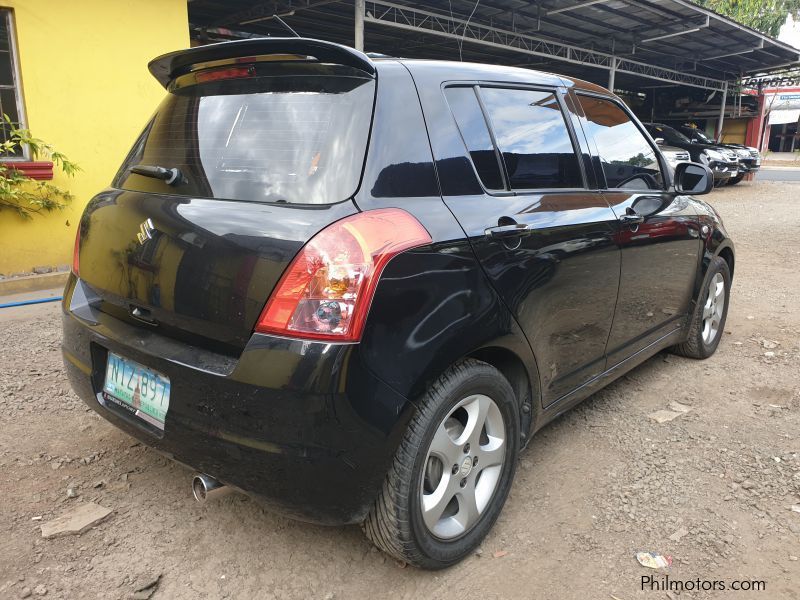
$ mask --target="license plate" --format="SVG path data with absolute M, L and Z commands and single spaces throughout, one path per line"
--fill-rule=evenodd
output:
M 169 405 L 170 387 L 170 382 L 168 378 L 131 360 L 123 358 L 113 353 L 108 353 L 106 375 L 103 389 L 105 398 L 159 429 L 163 430 L 166 416 Z

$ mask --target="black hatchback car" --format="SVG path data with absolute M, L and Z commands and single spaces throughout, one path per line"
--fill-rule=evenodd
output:
M 734 264 L 734 248 L 713 208 L 688 194 L 709 192 L 713 180 L 704 165 L 678 163 L 673 181 L 653 140 L 617 97 L 594 84 L 529 70 L 472 64 L 370 58 L 349 48 L 315 40 L 270 38 L 199 47 L 154 59 L 149 68 L 168 91 L 111 184 L 88 203 L 76 241 L 73 270 L 63 297 L 64 357 L 71 384 L 89 406 L 130 435 L 199 472 L 194 489 L 198 497 L 225 482 L 296 518 L 327 524 L 359 523 L 378 547 L 402 560 L 430 569 L 451 565 L 475 549 L 497 519 L 512 484 L 518 454 L 537 429 L 663 348 L 700 359 L 712 355 L 722 337 Z

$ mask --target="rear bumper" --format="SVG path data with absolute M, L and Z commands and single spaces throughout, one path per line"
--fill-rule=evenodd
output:
M 66 370 L 72 386 L 85 403 L 117 427 L 169 457 L 261 499 L 272 508 L 294 518 L 325 524 L 342 524 L 363 521 L 383 481 L 412 410 L 412 405 L 369 372 L 361 362 L 358 345 L 322 344 L 255 334 L 238 359 L 191 347 L 147 329 L 129 325 L 81 302 L 85 286 L 72 275 L 64 295 L 63 350 Z M 170 402 L 163 433 L 121 409 L 103 401 L 101 392 L 108 350 L 159 371 L 171 379 Z

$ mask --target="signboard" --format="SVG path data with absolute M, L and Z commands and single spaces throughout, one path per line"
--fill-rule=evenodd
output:
M 762 88 L 770 88 L 791 87 L 800 84 L 800 77 L 794 74 L 791 76 L 776 76 L 772 77 L 768 76 L 760 77 L 753 77 L 742 81 L 742 85 L 745 87 Z
M 800 109 L 792 109 L 788 110 L 778 110 L 769 112 L 768 125 L 777 125 L 789 123 L 797 123 L 800 118 Z

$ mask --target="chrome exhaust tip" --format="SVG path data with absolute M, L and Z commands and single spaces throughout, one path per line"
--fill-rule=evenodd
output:
M 193 477 L 192 484 L 192 493 L 196 501 L 201 504 L 205 502 L 210 498 L 216 498 L 224 494 L 228 489 L 226 486 L 214 478 L 204 474 L 197 474 Z

